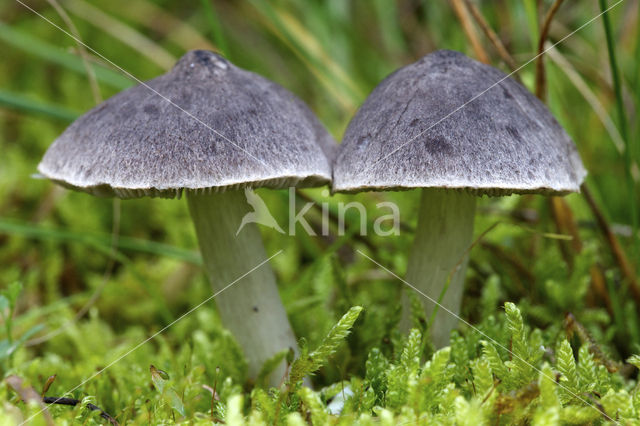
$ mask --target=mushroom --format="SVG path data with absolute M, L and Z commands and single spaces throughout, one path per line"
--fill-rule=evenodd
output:
M 498 70 L 453 51 L 442 50 L 433 53 L 393 73 L 380 83 L 366 100 L 348 126 L 334 166 L 333 192 L 343 192 L 401 190 L 423 187 L 415 239 L 409 259 L 406 277 L 408 283 L 432 300 L 423 300 L 428 319 L 447 282 L 448 275 L 459 265 L 450 282 L 439 310 L 430 328 L 434 344 L 439 347 L 447 344 L 450 332 L 457 323 L 463 291 L 466 263 L 465 254 L 472 241 L 476 197 L 482 195 L 498 196 L 519 193 L 563 194 L 577 191 L 586 174 L 573 142 L 543 104 L 525 88 Z M 402 326 L 409 327 L 408 304 L 405 299 Z
M 129 198 L 146 196 L 174 198 L 185 192 L 207 272 L 214 289 L 218 294 L 215 298 L 222 321 L 233 334 L 247 357 L 249 377 L 255 378 L 265 361 L 284 349 L 297 349 L 296 340 L 279 297 L 274 273 L 268 265 L 261 265 L 267 258 L 257 226 L 252 220 L 241 228 L 243 216 L 250 212 L 243 189 L 263 187 L 274 188 L 319 186 L 330 182 L 332 153 L 337 145 L 305 104 L 284 88 L 258 75 L 239 68 L 215 53 L 197 50 L 186 53 L 168 73 L 118 94 L 99 105 L 72 123 L 51 145 L 37 169 L 42 175 L 66 187 L 96 195 Z M 271 384 L 276 385 L 282 380 L 285 367 L 283 363 L 271 376 Z

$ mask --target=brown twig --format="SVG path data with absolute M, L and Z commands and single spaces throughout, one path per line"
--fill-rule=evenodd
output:
M 502 41 L 493 29 L 489 25 L 480 11 L 471 0 L 464 0 L 465 4 L 478 25 L 494 47 L 500 57 L 510 70 L 514 72 L 513 76 L 519 81 L 519 77 L 516 71 L 518 68 L 517 64 L 506 48 Z
M 611 229 L 604 215 L 600 210 L 586 184 L 581 184 L 581 191 L 591 210 L 601 231 L 602 231 L 610 246 L 615 258 L 625 277 L 627 278 L 632 295 L 637 305 L 640 306 L 640 286 L 638 283 L 633 266 L 629 261 L 616 236 Z
M 81 403 L 82 401 L 77 399 L 60 397 L 44 397 L 42 401 L 46 404 L 55 404 L 71 406 L 75 406 Z M 99 407 L 93 404 L 89 403 L 85 405 L 89 410 L 94 411 L 100 411 L 100 417 L 110 422 L 112 425 L 117 426 L 120 424 L 114 418 Z
M 452 7 L 460 22 L 464 31 L 472 46 L 476 56 L 479 61 L 487 64 L 490 62 L 489 57 L 482 44 L 479 39 L 478 34 L 463 0 L 451 0 Z
M 536 61 L 536 96 L 540 99 L 544 101 L 546 97 L 546 77 L 544 67 L 544 46 L 547 39 L 551 24 L 554 17 L 564 0 L 555 0 L 545 16 L 544 22 L 540 33 L 540 37 L 538 43 L 538 55 Z

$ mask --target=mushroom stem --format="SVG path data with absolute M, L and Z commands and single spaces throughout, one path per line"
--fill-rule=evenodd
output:
M 222 322 L 232 333 L 243 350 L 248 362 L 248 373 L 250 378 L 256 378 L 265 361 L 284 349 L 292 348 L 297 352 L 297 343 L 278 292 L 274 273 L 268 264 L 255 268 L 267 258 L 258 227 L 253 223 L 249 223 L 236 235 L 245 214 L 251 211 L 242 191 L 232 190 L 224 192 L 198 193 L 188 192 L 187 197 L 190 211 L 195 227 L 205 267 L 215 292 L 221 292 L 215 299 Z M 272 374 L 269 381 L 271 386 L 279 386 L 286 374 L 284 361 Z M 222 290 L 238 279 L 230 288 Z
M 436 307 L 434 301 L 438 301 L 452 271 L 459 264 L 459 268 L 454 274 L 449 283 L 433 322 L 429 327 L 433 343 L 438 348 L 448 345 L 450 332 L 457 326 L 464 287 L 464 281 L 468 258 L 466 251 L 472 242 L 476 197 L 466 192 L 434 188 L 423 189 L 416 233 L 408 264 L 406 281 L 432 300 L 418 294 L 423 304 L 428 320 Z M 409 300 L 405 293 L 403 297 L 403 313 L 400 327 L 406 331 L 412 326 Z

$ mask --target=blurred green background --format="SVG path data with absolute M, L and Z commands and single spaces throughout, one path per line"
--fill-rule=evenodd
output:
M 103 365 L 211 294 L 200 264 L 195 236 L 184 200 L 137 199 L 120 202 L 68 191 L 32 177 L 46 148 L 76 116 L 135 82 L 104 60 L 83 48 L 60 29 L 76 35 L 87 45 L 140 80 L 146 80 L 165 72 L 186 50 L 201 48 L 220 51 L 236 64 L 278 82 L 306 101 L 337 140 L 368 93 L 389 73 L 436 49 L 454 49 L 508 72 L 518 66 L 517 76 L 531 91 L 537 91 L 535 59 L 546 13 L 555 2 L 543 0 L 460 1 L 403 0 L 151 1 L 20 0 L 62 29 L 53 26 L 15 0 L 2 0 L 0 10 L 0 290 L 18 281 L 22 286 L 12 325 L 12 338 L 26 337 L 16 352 L 2 360 L 3 375 L 17 370 L 37 383 L 49 369 L 58 373 L 53 394 L 78 383 L 97 365 Z M 639 1 L 623 0 L 608 13 L 609 29 L 600 17 L 567 39 L 563 38 L 616 2 L 588 0 L 562 3 L 548 28 L 548 43 L 563 42 L 545 57 L 546 99 L 549 107 L 574 140 L 589 174 L 586 184 L 592 203 L 581 193 L 554 200 L 538 195 L 480 199 L 476 223 L 476 236 L 498 221 L 502 223 L 481 239 L 471 253 L 463 315 L 473 323 L 499 310 L 505 300 L 518 303 L 529 325 L 556 335 L 566 328 L 565 313 L 571 313 L 611 358 L 621 360 L 640 351 L 640 297 L 635 271 L 640 265 L 638 162 L 640 158 L 640 64 Z M 364 373 L 365 357 L 372 347 L 390 344 L 402 285 L 355 252 L 359 247 L 402 276 L 411 244 L 419 193 L 415 191 L 327 197 L 319 190 L 303 190 L 299 196 L 331 203 L 353 199 L 365 202 L 373 219 L 377 202 L 388 199 L 398 202 L 405 227 L 398 237 L 309 237 L 302 231 L 294 238 L 263 229 L 267 252 L 285 251 L 273 261 L 284 302 L 296 333 L 314 347 L 352 304 L 365 307 L 346 346 L 313 379 L 319 386 Z M 109 374 L 114 387 L 125 375 L 146 374 L 148 363 L 173 371 L 190 372 L 182 360 L 199 353 L 201 373 L 211 383 L 217 366 L 241 383 L 243 375 L 230 360 L 238 351 L 218 323 L 213 304 L 208 304 L 113 368 Z M 275 217 L 284 222 L 287 216 L 287 191 L 260 191 Z M 491 27 L 510 56 L 502 55 L 484 32 Z M 105 380 L 85 386 L 84 393 L 104 394 Z M 123 397 L 112 396 L 105 404 L 120 411 Z M 572 235 L 572 241 L 550 237 L 547 233 Z M 319 226 L 319 211 L 307 215 Z M 355 216 L 348 226 L 355 230 L 359 225 Z

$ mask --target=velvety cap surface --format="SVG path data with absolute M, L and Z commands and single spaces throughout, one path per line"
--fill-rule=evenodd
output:
M 367 99 L 348 126 L 334 166 L 333 191 L 379 190 L 436 187 L 462 189 L 494 195 L 533 192 L 562 193 L 577 191 L 586 174 L 573 142 L 543 104 L 525 88 L 496 69 L 473 60 L 456 51 L 436 51 L 395 72 L 382 81 Z
M 66 186 L 100 195 L 114 195 L 126 198 L 146 195 L 169 197 L 179 195 L 183 189 L 208 190 L 264 186 L 275 187 L 320 185 L 330 181 L 332 160 L 337 145 L 305 104 L 284 88 L 256 74 L 240 69 L 218 55 L 208 51 L 191 51 L 181 58 L 172 70 L 166 74 L 113 96 L 72 123 L 50 147 L 38 167 L 41 174 Z

